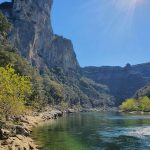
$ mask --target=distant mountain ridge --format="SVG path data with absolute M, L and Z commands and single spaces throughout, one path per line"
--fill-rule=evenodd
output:
M 111 95 L 113 95 L 116 99 L 116 104 L 118 105 L 125 99 L 134 96 L 137 90 L 149 83 L 150 83 L 150 63 L 143 63 L 145 64 L 133 65 L 128 64 L 124 67 L 113 67 L 109 66 L 101 67 L 86 67 L 82 69 L 82 72 L 84 76 L 93 80 L 97 83 L 100 83 L 108 86 Z
M 14 0 L 11 2 L 7 2 L 0 5 L 0 10 L 8 19 L 12 23 L 13 27 L 11 32 L 9 35 L 9 40 L 19 51 L 20 55 L 27 59 L 34 67 L 38 69 L 41 75 L 46 74 L 56 80 L 59 84 L 63 86 L 64 90 L 63 96 L 67 101 L 69 103 L 75 105 L 79 104 L 83 107 L 89 108 L 94 107 L 102 107 L 107 106 L 112 107 L 116 105 L 117 106 L 126 98 L 133 96 L 136 92 L 138 90 L 150 82 L 150 63 L 132 66 L 129 64 L 125 67 L 89 67 L 81 68 L 78 62 L 71 40 L 62 37 L 54 34 L 51 24 L 51 9 L 53 0 Z

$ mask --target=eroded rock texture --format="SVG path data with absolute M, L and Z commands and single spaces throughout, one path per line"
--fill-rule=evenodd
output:
M 18 48 L 21 55 L 28 59 L 33 65 L 41 69 L 45 68 L 46 67 L 50 68 L 51 67 L 59 67 L 63 68 L 66 73 L 78 72 L 79 66 L 73 47 L 72 42 L 69 40 L 59 36 L 53 34 L 50 17 L 51 19 L 51 9 L 53 1 L 51 0 L 14 0 L 13 2 L 9 3 L 3 3 L 0 7 L 3 12 L 9 19 L 13 26 L 12 32 L 11 32 L 9 37 L 11 42 L 14 46 Z
M 53 72 L 52 77 L 56 80 L 63 85 L 65 98 L 73 105 L 80 104 L 85 107 L 101 107 L 106 105 L 112 107 L 114 103 L 118 106 L 126 98 L 132 97 L 136 91 L 145 85 L 150 81 L 150 63 L 132 66 L 128 64 L 126 67 L 88 67 L 81 69 L 76 58 L 76 55 L 71 41 L 60 36 L 54 34 L 52 29 L 51 22 L 51 9 L 53 0 L 14 0 L 11 2 L 6 2 L 0 5 L 0 9 L 7 17 L 13 26 L 11 33 L 9 35 L 9 39 L 12 44 L 17 48 L 20 54 L 28 60 L 31 64 L 39 69 L 40 73 L 44 73 L 48 71 L 48 75 L 52 74 L 49 72 Z M 83 77 L 86 76 L 87 78 Z M 90 78 L 91 80 L 87 79 Z
M 80 69 L 73 46 L 71 41 L 60 36 L 54 34 L 52 29 L 51 22 L 50 17 L 51 19 L 51 9 L 53 1 L 51 0 L 15 0 L 11 2 L 6 2 L 0 5 L 0 9 L 5 15 L 13 25 L 13 29 L 9 35 L 9 39 L 12 44 L 17 48 L 20 54 L 28 60 L 31 64 L 39 69 L 41 74 L 43 73 L 47 73 L 47 75 L 51 77 L 63 86 L 64 91 L 63 95 L 65 100 L 72 105 L 80 105 L 87 108 L 92 107 L 101 107 L 105 105 L 111 106 L 113 103 L 112 101 L 113 97 L 109 93 L 107 87 L 96 83 L 85 78 L 80 74 Z

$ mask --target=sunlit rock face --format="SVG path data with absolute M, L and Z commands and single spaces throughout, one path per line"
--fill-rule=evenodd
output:
M 62 82 L 70 86 L 68 87 L 75 86 L 71 93 L 76 93 L 72 96 L 75 100 L 80 99 L 81 104 L 87 107 L 100 107 L 105 105 L 110 106 L 114 106 L 114 101 L 117 106 L 126 98 L 132 97 L 136 91 L 145 85 L 150 81 L 150 64 L 145 64 L 133 66 L 129 65 L 125 67 L 87 67 L 82 69 L 82 74 L 77 75 L 81 70 L 77 61 L 73 46 L 71 41 L 60 36 L 54 34 L 51 24 L 51 9 L 53 1 L 51 0 L 14 0 L 11 2 L 6 2 L 0 5 L 0 10 L 5 14 L 13 26 L 11 33 L 9 35 L 10 42 L 16 47 L 18 48 L 20 54 L 28 60 L 32 65 L 37 67 L 41 72 L 51 69 L 56 68 L 56 70 L 62 69 L 65 74 L 63 74 L 63 78 L 67 78 Z M 80 81 L 79 79 L 81 75 L 85 76 L 95 81 L 95 82 L 85 79 Z M 78 95 L 77 98 L 74 96 Z M 58 72 L 55 73 L 58 75 Z
M 9 36 L 10 42 L 16 47 L 17 47 L 21 55 L 24 57 L 36 67 L 40 70 L 40 73 L 43 73 L 43 70 L 55 80 L 61 83 L 64 87 L 64 93 L 65 97 L 72 105 L 79 104 L 85 108 L 98 107 L 102 107 L 106 105 L 113 106 L 113 96 L 109 95 L 107 87 L 86 79 L 82 79 L 80 73 L 80 69 L 73 46 L 71 41 L 60 36 L 54 34 L 52 29 L 51 22 L 50 17 L 51 19 L 51 14 L 52 0 L 15 0 L 12 2 L 7 2 L 0 5 L 0 9 L 7 17 L 12 24 L 13 28 Z
M 134 65 L 132 66 L 128 64 L 127 66 L 123 67 L 89 67 L 83 68 L 83 75 L 93 80 L 98 83 L 104 84 L 108 86 L 111 95 L 115 96 L 116 100 L 116 105 L 120 105 L 122 101 L 123 101 L 127 98 L 133 97 L 137 90 L 141 88 L 150 82 L 150 63 L 144 63 L 146 64 Z
M 51 9 L 53 1 L 51 0 L 14 0 L 13 2 L 9 3 L 5 3 L 0 6 L 0 7 L 3 12 L 9 19 L 13 25 L 13 28 L 11 33 L 10 34 L 9 38 L 13 45 L 18 48 L 22 56 L 23 56 L 29 60 L 33 65 L 39 68 L 44 68 L 46 65 L 48 68 L 53 67 L 60 67 L 67 73 L 73 72 L 77 72 L 79 68 L 79 67 L 73 47 L 71 41 L 59 36 L 53 34 L 50 17 L 51 19 Z

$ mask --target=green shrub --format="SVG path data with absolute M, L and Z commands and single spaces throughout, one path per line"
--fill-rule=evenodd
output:
M 2 116 L 4 116 L 8 121 L 9 116 L 16 116 L 22 114 L 25 109 L 25 105 L 24 105 L 29 94 L 30 96 L 31 92 L 31 87 L 30 78 L 26 76 L 21 76 L 18 74 L 16 74 L 14 69 L 9 65 L 4 68 L 5 67 L 0 67 L 0 112 Z
M 146 97 L 142 97 L 138 99 L 131 99 L 133 98 L 129 99 L 128 98 L 125 102 L 124 101 L 120 107 L 121 110 L 124 111 L 141 111 L 145 112 L 150 111 L 150 99 L 149 98 L 145 96 Z
M 138 104 L 135 99 L 128 99 L 124 102 L 123 102 L 121 106 L 120 105 L 121 110 L 126 111 L 134 111 L 138 110 Z
M 150 99 L 149 98 L 145 96 L 145 97 L 140 98 L 139 101 L 139 110 L 142 111 L 150 111 Z

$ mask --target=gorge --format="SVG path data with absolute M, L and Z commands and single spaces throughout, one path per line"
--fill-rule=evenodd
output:
M 0 11 L 6 16 L 13 26 L 12 30 L 9 34 L 9 40 L 13 46 L 18 49 L 18 53 L 22 56 L 34 67 L 39 71 L 40 75 L 48 75 L 52 80 L 56 80 L 64 89 L 63 94 L 63 99 L 71 105 L 80 105 L 85 108 L 100 107 L 108 107 L 119 106 L 124 99 L 135 96 L 137 91 L 142 88 L 150 82 L 150 63 L 142 64 L 133 66 L 129 64 L 124 67 L 89 67 L 81 68 L 78 62 L 71 40 L 64 38 L 53 33 L 51 22 L 51 9 L 53 0 L 14 0 L 11 2 L 5 2 L 0 5 Z

